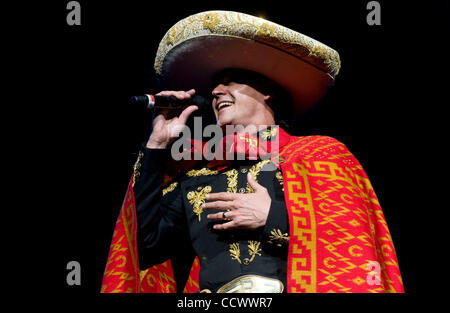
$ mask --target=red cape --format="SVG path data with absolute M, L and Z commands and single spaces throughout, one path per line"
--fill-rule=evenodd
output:
M 401 276 L 391 236 L 378 200 L 367 176 L 360 164 L 344 145 L 335 139 L 324 136 L 313 136 L 299 137 L 291 136 L 279 128 L 280 152 L 286 205 L 289 217 L 290 233 L 286 290 L 291 293 L 356 292 L 404 292 Z M 160 292 L 164 293 L 176 291 L 176 285 L 170 260 L 143 271 L 139 270 L 136 242 L 136 221 L 135 204 L 132 183 L 132 176 L 116 225 L 104 274 L 101 291 L 105 293 L 119 292 L 146 293 Z M 196 257 L 183 292 L 199 292 L 199 275 L 200 263 Z

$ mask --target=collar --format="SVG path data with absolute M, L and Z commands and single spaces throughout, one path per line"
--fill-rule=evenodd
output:
M 280 127 L 278 126 L 270 126 L 253 134 L 247 133 L 230 134 L 223 137 L 219 143 L 216 150 L 214 159 L 207 164 L 207 168 L 215 168 L 219 171 L 230 166 L 234 160 L 248 159 L 251 160 L 266 159 L 270 158 L 275 165 L 279 168 L 280 161 L 279 152 L 290 140 L 291 136 Z

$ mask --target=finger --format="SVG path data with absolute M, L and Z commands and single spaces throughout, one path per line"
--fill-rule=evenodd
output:
M 204 203 L 202 206 L 203 209 L 207 210 L 216 209 L 227 210 L 231 209 L 231 205 L 230 201 L 216 201 L 212 202 Z
M 192 105 L 183 110 L 183 111 L 180 115 L 178 119 L 182 124 L 186 124 L 186 122 L 189 117 L 194 111 L 198 110 L 198 107 L 194 105 Z
M 195 95 L 195 91 L 196 90 L 192 89 L 188 91 L 166 91 L 168 90 L 162 91 L 156 94 L 158 96 L 165 96 L 169 97 L 171 96 L 175 97 L 180 100 L 187 99 L 189 99 L 194 93 Z
M 217 221 L 232 220 L 234 215 L 233 212 L 229 211 L 221 211 L 221 212 L 210 214 L 207 215 L 207 219 L 211 221 Z M 226 219 L 224 219 L 223 214 L 226 213 Z
M 218 212 L 220 213 L 209 214 L 207 215 L 207 219 L 211 221 L 218 221 L 223 220 L 223 212 Z
M 175 97 L 181 100 L 188 99 L 191 97 L 190 94 L 184 91 L 179 91 L 175 93 Z
M 162 91 L 154 95 L 159 96 L 173 96 L 175 95 L 175 91 L 170 91 L 164 90 L 166 91 Z
M 228 192 L 220 192 L 216 193 L 211 193 L 207 195 L 206 194 L 206 199 L 209 200 L 221 200 L 230 201 L 238 199 L 239 195 L 239 194 Z
M 250 186 L 251 187 L 252 187 L 255 192 L 259 190 L 262 190 L 260 189 L 264 187 L 257 183 L 250 172 L 248 172 L 247 177 L 248 182 Z
M 235 221 L 231 220 L 231 221 L 225 223 L 219 224 L 215 224 L 213 227 L 213 229 L 218 230 L 226 230 L 236 228 L 236 224 Z
M 185 99 L 190 99 L 193 94 L 195 94 L 195 90 L 193 89 L 192 89 L 188 91 L 176 91 L 175 93 L 175 97 L 182 100 Z

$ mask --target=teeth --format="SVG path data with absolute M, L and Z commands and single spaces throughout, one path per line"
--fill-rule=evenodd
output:
M 220 104 L 219 104 L 217 108 L 218 109 L 219 109 L 225 106 L 230 106 L 233 104 L 230 102 L 224 102 Z

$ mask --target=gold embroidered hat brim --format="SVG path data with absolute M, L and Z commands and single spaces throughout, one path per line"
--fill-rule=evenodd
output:
M 215 74 L 226 68 L 237 68 L 249 70 L 265 75 L 280 85 L 289 92 L 294 103 L 294 113 L 301 113 L 308 109 L 322 97 L 333 82 L 340 69 L 340 61 L 339 54 L 331 48 L 305 35 L 264 19 L 237 12 L 227 11 L 208 11 L 192 15 L 180 21 L 170 28 L 161 41 L 156 56 L 154 66 L 160 87 L 167 90 L 188 90 L 192 88 L 196 89 L 197 93 L 209 95 L 214 87 L 211 82 Z

